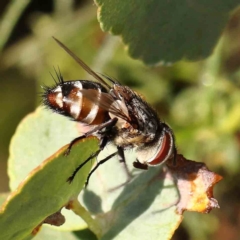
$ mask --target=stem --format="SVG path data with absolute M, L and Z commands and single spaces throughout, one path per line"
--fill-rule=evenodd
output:
M 27 6 L 29 4 L 30 0 L 12 0 L 11 2 L 4 13 L 0 23 L 0 31 L 1 35 L 0 42 L 0 51 L 2 51 L 2 50 L 10 36 L 14 27 L 16 24 L 16 23 Z
M 97 220 L 92 218 L 91 214 L 80 204 L 77 198 L 72 201 L 72 210 L 75 214 L 79 216 L 87 223 L 90 230 L 95 233 L 95 234 L 99 239 L 102 235 L 102 231 L 99 224 L 98 224 Z

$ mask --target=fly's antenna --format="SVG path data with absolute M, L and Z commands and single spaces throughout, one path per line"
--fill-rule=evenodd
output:
M 61 42 L 57 39 L 54 36 L 53 39 L 57 42 L 59 46 L 63 48 L 79 65 L 92 76 L 97 80 L 102 83 L 102 84 L 108 88 L 111 88 L 101 77 L 92 70 L 91 69 L 87 64 L 86 64 L 78 57 L 68 48 Z

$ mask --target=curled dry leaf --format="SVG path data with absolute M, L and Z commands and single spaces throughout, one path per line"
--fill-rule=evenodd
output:
M 45 220 L 32 230 L 32 235 L 34 236 L 38 234 L 41 228 L 43 223 L 52 225 L 56 226 L 60 226 L 65 223 L 65 218 L 61 213 L 61 208 L 60 210 L 52 214 L 46 218 L 45 219 Z
M 182 214 L 185 210 L 206 213 L 210 212 L 214 208 L 219 208 L 218 202 L 213 196 L 213 186 L 223 178 L 221 176 L 209 170 L 204 163 L 195 162 L 190 160 L 185 159 L 182 155 L 177 155 L 176 166 L 170 160 L 167 164 L 168 169 L 174 178 L 176 182 L 178 188 L 179 194 L 179 200 L 177 204 L 177 209 L 178 213 Z
M 65 218 L 61 213 L 61 208 L 59 211 L 47 217 L 43 222 L 44 223 L 45 223 L 56 226 L 60 226 L 65 223 Z

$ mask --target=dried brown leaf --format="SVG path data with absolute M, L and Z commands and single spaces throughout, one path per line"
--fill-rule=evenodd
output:
M 194 211 L 204 213 L 208 213 L 214 208 L 219 208 L 218 202 L 213 196 L 213 186 L 223 178 L 221 176 L 209 170 L 204 163 L 196 162 L 189 160 L 185 159 L 182 155 L 177 155 L 176 164 L 174 165 L 171 160 L 167 165 L 168 169 L 174 178 L 176 182 L 178 188 L 179 194 L 179 200 L 177 204 L 177 209 L 178 213 L 182 214 L 185 210 L 190 211 Z
M 61 208 L 59 211 L 47 217 L 43 222 L 44 223 L 45 223 L 56 226 L 60 226 L 65 223 L 65 218 L 61 213 Z

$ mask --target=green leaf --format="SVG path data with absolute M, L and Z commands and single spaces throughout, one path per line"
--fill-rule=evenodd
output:
M 77 131 L 76 124 L 71 123 L 67 118 L 68 125 L 59 125 L 59 121 L 66 121 L 61 118 L 56 117 L 49 111 L 38 109 L 35 113 L 31 114 L 25 118 L 19 126 L 11 144 L 10 153 L 10 178 L 13 179 L 11 184 L 12 188 L 16 186 L 17 182 L 21 182 L 17 189 L 12 192 L 10 196 L 0 209 L 0 228 L 5 230 L 0 232 L 0 239 L 28 239 L 32 235 L 32 231 L 47 217 L 57 212 L 71 200 L 77 197 L 84 185 L 85 180 L 91 168 L 91 163 L 85 165 L 77 175 L 72 184 L 67 183 L 66 180 L 80 163 L 87 159 L 91 153 L 97 150 L 98 146 L 98 140 L 94 138 L 89 138 L 79 142 L 73 147 L 71 153 L 68 157 L 63 156 L 67 146 L 64 147 L 43 162 L 37 162 L 44 156 L 49 154 L 49 151 L 55 151 L 55 148 L 64 141 L 68 141 L 69 136 L 77 135 Z M 69 227 L 81 229 L 87 226 L 79 217 L 75 216 L 76 223 Z M 35 165 L 40 165 L 29 174 L 27 173 L 31 167 L 35 168 Z
M 28 175 L 30 171 L 36 167 L 45 159 L 56 152 L 63 146 L 69 143 L 73 139 L 79 135 L 76 123 L 71 121 L 68 119 L 57 114 L 54 114 L 50 111 L 42 108 L 38 108 L 35 112 L 30 114 L 25 117 L 19 125 L 16 132 L 11 141 L 10 148 L 10 153 L 8 169 L 8 173 L 10 177 L 10 189 L 14 191 L 21 181 Z
M 79 238 L 78 237 L 73 234 L 75 233 L 70 232 L 60 231 L 57 229 L 53 229 L 47 226 L 42 226 L 42 228 L 40 232 L 34 237 L 34 240 L 54 240 L 52 239 L 61 240 L 79 240 Z
M 0 193 L 0 206 L 5 202 L 7 198 L 10 194 L 11 193 L 7 192 L 5 193 Z
M 54 154 L 40 165 L 40 161 L 57 149 L 64 141 L 68 142 L 78 134 L 75 123 L 42 109 L 38 109 L 35 113 L 28 116 L 19 126 L 11 144 L 10 171 L 12 188 L 22 181 L 20 185 L 11 195 L 10 199 L 3 205 L 0 216 L 0 227 L 6 230 L 0 233 L 0 239 L 30 239 L 33 230 L 37 233 L 37 226 L 47 217 L 57 212 L 72 199 L 72 210 L 84 219 L 86 223 L 77 216 L 67 217 L 68 226 L 64 228 L 68 230 L 77 229 L 83 229 L 87 224 L 99 239 L 140 239 L 144 233 L 150 238 L 157 239 L 169 239 L 182 220 L 182 216 L 176 213 L 176 203 L 178 199 L 178 193 L 170 176 L 162 171 L 162 168 L 151 168 L 147 171 L 133 169 L 132 163 L 136 157 L 133 151 L 126 153 L 126 159 L 133 178 L 127 183 L 128 178 L 123 167 L 116 157 L 100 166 L 90 179 L 89 187 L 79 195 L 80 205 L 75 199 L 82 187 L 91 167 L 91 163 L 84 167 L 78 174 L 70 186 L 65 180 L 72 174 L 73 170 L 93 152 L 97 149 L 98 141 L 91 138 L 77 143 L 68 157 L 63 156 L 66 146 Z M 99 161 L 117 149 L 107 146 L 104 152 L 100 154 Z M 41 165 L 28 175 L 29 169 Z M 63 216 L 67 214 L 62 210 Z M 70 232 L 69 238 L 73 237 Z M 53 235 L 60 234 L 52 232 Z M 32 166 L 27 168 L 28 164 Z
M 99 226 L 101 226 L 102 233 L 96 233 L 100 239 L 143 239 L 143 236 L 147 236 L 147 239 L 170 239 L 174 232 L 182 220 L 182 216 L 176 213 L 176 207 L 175 205 L 178 200 L 178 193 L 173 182 L 168 174 L 163 172 L 162 167 L 152 168 L 146 171 L 133 169 L 132 164 L 135 158 L 134 152 L 130 151 L 126 155 L 126 160 L 133 177 L 130 182 L 126 183 L 127 177 L 126 173 L 121 163 L 119 163 L 117 158 L 112 159 L 100 166 L 91 178 L 88 188 L 81 195 L 81 200 L 97 221 Z M 115 148 L 108 147 L 106 152 L 102 153 L 99 159 L 103 158 L 111 152 L 115 151 Z
M 224 0 L 219 1 L 215 0 L 209 1 L 180 1 L 174 0 L 170 1 L 166 0 L 130 0 L 126 1 L 116 0 L 95 0 L 99 7 L 99 19 L 101 26 L 104 31 L 109 31 L 115 35 L 121 35 L 123 41 L 127 46 L 129 53 L 133 58 L 140 59 L 147 64 L 155 64 L 160 62 L 173 62 L 178 61 L 183 58 L 190 60 L 196 60 L 208 57 L 211 53 L 219 38 L 229 17 L 230 11 L 239 5 L 239 1 L 235 0 L 226 1 Z
M 90 230 L 86 229 L 80 231 L 74 232 L 70 232 L 60 231 L 58 230 L 60 229 L 47 226 L 42 226 L 42 228 L 40 232 L 34 238 L 34 240 L 54 240 L 52 239 L 61 240 L 95 240 L 97 239 Z
M 10 155 L 8 163 L 8 173 L 10 177 L 10 187 L 13 192 L 23 179 L 26 178 L 30 171 L 39 165 L 45 159 L 55 153 L 58 149 L 67 144 L 76 137 L 79 136 L 79 131 L 76 122 L 70 121 L 68 118 L 55 114 L 48 110 L 39 107 L 35 112 L 27 116 L 18 127 L 15 135 L 13 136 L 10 147 Z M 79 230 L 87 227 L 86 223 L 73 213 L 63 208 L 62 213 L 68 220 L 60 228 L 64 230 Z M 71 161 L 71 156 L 64 159 L 67 161 Z

